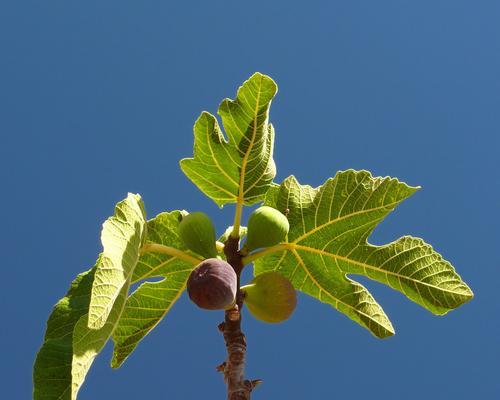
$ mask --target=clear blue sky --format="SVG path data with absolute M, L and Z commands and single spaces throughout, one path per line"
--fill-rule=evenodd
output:
M 386 310 L 397 330 L 396 336 L 382 342 L 331 308 L 302 295 L 292 320 L 276 327 L 245 318 L 249 349 L 248 377 L 265 380 L 255 393 L 255 399 L 495 399 L 500 395 L 499 365 L 500 355 L 499 248 L 500 164 L 500 4 L 497 0 L 265 1 L 54 0 L 48 1 L 7 0 L 0 3 L 0 110 L 1 242 L 3 271 L 0 375 L 2 398 L 20 400 L 32 396 L 31 370 L 36 351 L 41 344 L 47 316 L 76 274 L 92 265 L 101 248 L 99 238 L 101 223 L 112 213 L 114 204 L 130 191 L 142 194 L 150 217 L 161 211 L 181 208 L 206 211 L 213 217 L 220 232 L 230 223 L 234 207 L 218 209 L 182 175 L 177 162 L 192 152 L 192 124 L 202 110 L 215 112 L 221 98 L 234 96 L 237 86 L 256 70 L 273 76 L 280 88 L 270 114 L 276 129 L 275 157 L 279 180 L 293 173 L 304 183 L 317 185 L 343 168 L 369 169 L 376 175 L 394 175 L 412 185 L 422 185 L 424 189 L 404 203 L 376 231 L 370 241 L 380 245 L 407 233 L 424 238 L 451 261 L 476 294 L 475 300 L 444 317 L 436 317 L 385 286 L 363 280 Z M 157 329 L 147 337 L 119 371 L 109 369 L 111 345 L 98 357 L 81 392 L 81 399 L 224 399 L 224 386 L 214 367 L 224 359 L 224 345 L 216 327 L 222 315 L 198 311 L 184 296 Z

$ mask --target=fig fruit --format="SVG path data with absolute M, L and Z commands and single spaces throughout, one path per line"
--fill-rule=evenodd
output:
M 216 257 L 217 253 L 216 244 L 215 228 L 210 218 L 204 212 L 193 212 L 184 216 L 179 224 L 178 230 L 180 238 L 189 249 L 203 257 L 210 258 Z
M 278 210 L 268 206 L 261 206 L 252 213 L 249 218 L 248 223 L 247 239 L 243 249 L 247 252 L 249 252 L 259 248 L 272 246 L 279 243 L 285 239 L 289 229 L 289 223 L 287 218 Z
M 211 310 L 222 310 L 231 308 L 235 303 L 237 288 L 237 277 L 235 272 L 229 263 L 217 258 L 210 258 L 201 262 L 191 273 L 188 279 L 187 286 L 187 291 L 190 298 L 195 304 L 201 308 Z
M 278 272 L 271 271 L 259 275 L 254 278 L 249 285 L 243 286 L 241 290 L 244 296 L 244 301 L 250 312 L 256 319 L 270 323 L 279 323 L 289 318 L 295 309 L 297 301 L 296 296 L 296 292 L 290 281 Z

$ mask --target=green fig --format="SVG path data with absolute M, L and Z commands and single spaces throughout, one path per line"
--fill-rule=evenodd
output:
M 256 319 L 270 323 L 279 323 L 289 318 L 295 309 L 297 301 L 296 296 L 296 292 L 290 281 L 278 272 L 271 271 L 259 275 L 254 278 L 249 285 L 243 286 L 241 290 L 244 296 L 244 301 L 250 312 Z
M 178 232 L 181 239 L 188 248 L 194 252 L 206 258 L 211 258 L 216 257 L 217 253 L 216 244 L 215 228 L 210 218 L 204 212 L 192 212 L 183 217 L 178 228 Z
M 203 261 L 192 271 L 188 279 L 187 286 L 187 291 L 190 298 L 195 304 L 201 308 L 211 310 L 218 310 L 229 309 L 235 304 L 237 289 L 237 276 L 233 268 L 226 261 L 215 258 L 211 258 Z
M 248 221 L 247 238 L 244 248 L 244 252 L 249 252 L 259 248 L 273 246 L 283 241 L 288 233 L 289 227 L 288 219 L 278 210 L 268 206 L 261 206 L 251 214 Z

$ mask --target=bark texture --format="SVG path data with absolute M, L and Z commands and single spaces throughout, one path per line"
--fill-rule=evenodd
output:
M 228 262 L 236 272 L 237 278 L 237 294 L 235 307 L 225 312 L 225 321 L 219 325 L 219 329 L 223 334 L 227 350 L 227 359 L 218 369 L 223 372 L 227 388 L 227 400 L 249 400 L 253 389 L 260 381 L 250 381 L 245 379 L 244 372 L 247 346 L 245 336 L 241 329 L 241 309 L 243 305 L 243 298 L 240 289 L 240 275 L 243 268 L 242 257 L 239 251 L 239 240 L 231 237 L 229 237 L 225 245 L 224 251 Z

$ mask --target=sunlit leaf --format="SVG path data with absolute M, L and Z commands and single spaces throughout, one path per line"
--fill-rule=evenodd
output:
M 82 316 L 87 315 L 93 279 L 96 267 L 94 268 L 77 276 L 65 296 L 55 306 L 47 322 L 47 327 L 44 342 L 37 355 L 35 363 L 33 376 L 34 384 L 34 400 L 71 400 L 73 344 L 73 329 Z
M 101 240 L 103 245 L 102 262 L 98 265 L 95 273 L 89 310 L 88 324 L 91 329 L 99 329 L 104 326 L 114 303 L 124 287 L 130 284 L 134 270 L 139 259 L 140 250 L 146 239 L 146 218 L 143 203 L 139 195 L 129 194 L 127 198 L 116 205 L 115 214 L 104 223 L 101 235 Z
M 140 258 L 134 273 L 134 281 L 152 277 L 164 277 L 159 282 L 145 282 L 128 298 L 118 326 L 113 335 L 115 345 L 112 363 L 112 367 L 116 368 L 120 366 L 141 341 L 165 316 L 184 291 L 188 277 L 194 266 L 174 256 L 156 253 L 145 253 Z M 148 240 L 157 243 L 174 247 L 180 250 L 187 251 L 186 247 L 179 238 L 177 229 L 180 221 L 181 214 L 178 210 L 168 213 L 162 213 L 148 221 Z
M 270 104 L 277 91 L 276 83 L 268 76 L 256 73 L 239 88 L 235 100 L 226 99 L 222 101 L 218 111 L 224 127 L 225 137 L 215 117 L 207 112 L 203 112 L 196 122 L 194 128 L 195 141 L 194 146 L 194 157 L 181 160 L 180 165 L 184 173 L 203 192 L 220 206 L 229 203 L 239 203 L 250 205 L 262 200 L 276 173 L 275 165 L 273 160 L 274 130 L 268 121 Z
M 278 270 L 289 278 L 297 289 L 331 305 L 368 329 L 379 338 L 393 334 L 392 326 L 381 308 L 363 286 L 346 277 L 352 274 L 363 275 L 394 288 L 435 314 L 443 314 L 472 299 L 472 292 L 446 260 L 421 239 L 404 237 L 384 246 L 371 245 L 367 240 L 374 228 L 402 201 L 414 193 L 419 188 L 411 187 L 393 178 L 374 178 L 368 171 L 342 171 L 318 188 L 300 185 L 294 177 L 289 177 L 278 187 L 272 187 L 265 203 L 287 213 L 291 225 L 285 250 L 261 258 L 256 261 L 256 273 L 271 270 Z

